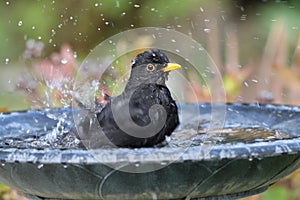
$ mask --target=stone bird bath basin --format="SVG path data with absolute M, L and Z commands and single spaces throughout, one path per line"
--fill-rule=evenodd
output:
M 298 127 L 300 123 L 300 108 L 290 106 L 246 104 L 215 104 L 213 108 L 225 107 L 226 111 L 224 124 L 224 128 L 249 128 L 253 127 L 283 133 L 284 136 L 269 136 L 265 139 L 234 136 L 230 139 L 222 139 L 207 139 L 208 142 L 197 142 L 196 138 L 187 146 L 173 145 L 162 147 L 134 149 L 121 148 L 88 150 L 77 148 L 62 148 L 52 143 L 45 148 L 33 148 L 35 139 L 56 129 L 61 115 L 65 119 L 60 122 L 61 127 L 73 127 L 71 108 L 53 109 L 6 113 L 0 114 L 0 182 L 8 185 L 19 190 L 29 197 L 37 199 L 179 199 L 208 198 L 206 199 L 236 198 L 251 195 L 264 191 L 272 184 L 300 167 L 300 131 Z M 197 122 L 196 126 L 205 127 L 205 121 L 198 118 L 205 118 L 212 110 L 212 104 L 179 104 L 180 110 L 186 113 L 194 113 L 195 109 L 199 109 L 198 116 L 191 114 L 181 119 L 181 124 L 177 131 L 185 130 L 190 124 Z

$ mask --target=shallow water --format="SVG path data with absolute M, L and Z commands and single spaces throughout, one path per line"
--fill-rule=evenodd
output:
M 20 123 L 16 122 L 8 123 L 5 127 L 1 127 L 2 131 L 7 133 L 5 135 L 1 134 L 0 148 L 15 148 L 54 149 L 78 149 L 82 148 L 80 141 L 72 131 L 70 131 L 74 125 L 72 119 L 66 115 L 61 115 L 57 116 L 53 114 L 49 113 L 47 117 L 58 121 L 53 122 L 53 128 L 51 129 L 46 126 L 36 126 L 41 123 L 37 120 L 36 124 Z M 201 126 L 194 128 L 197 126 L 186 124 L 178 128 L 171 136 L 167 138 L 163 145 L 158 145 L 159 148 L 176 147 L 184 147 L 195 146 L 203 144 L 223 144 L 246 143 L 251 143 L 265 141 L 271 141 L 291 138 L 291 136 L 278 130 L 271 130 L 266 128 L 256 127 L 246 127 L 240 128 L 232 124 L 230 127 L 216 128 L 211 129 L 207 128 L 202 128 L 210 122 L 207 120 L 202 121 Z
M 215 129 L 207 131 L 199 130 L 195 133 L 195 130 L 180 130 L 173 133 L 171 140 L 167 146 L 175 147 L 190 146 L 197 146 L 203 144 L 228 144 L 245 143 L 249 143 L 271 141 L 285 139 L 292 137 L 287 134 L 283 133 L 277 130 L 270 130 L 256 127 L 252 128 L 251 127 L 247 128 L 225 127 L 221 129 Z

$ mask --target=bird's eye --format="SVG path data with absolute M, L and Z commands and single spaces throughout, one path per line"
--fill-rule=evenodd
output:
M 148 64 L 147 67 L 147 71 L 154 71 L 155 70 L 155 66 L 152 64 Z

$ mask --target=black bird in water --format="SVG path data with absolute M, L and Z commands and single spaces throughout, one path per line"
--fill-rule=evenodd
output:
M 107 105 L 97 114 L 97 118 L 100 125 L 101 129 L 112 144 L 121 147 L 129 147 L 133 148 L 142 147 L 150 147 L 160 143 L 165 140 L 165 136 L 170 136 L 179 123 L 177 106 L 171 95 L 171 94 L 165 83 L 168 78 L 169 72 L 180 68 L 180 65 L 174 63 L 170 63 L 168 57 L 160 50 L 151 49 L 140 54 L 132 61 L 132 68 L 130 76 L 125 88 L 121 95 L 114 97 L 110 97 Z
M 149 50 L 140 54 L 133 60 L 131 74 L 123 92 L 119 96 L 111 97 L 107 96 L 108 103 L 106 105 L 95 103 L 99 108 L 97 111 L 88 109 L 78 101 L 79 107 L 79 113 L 75 114 L 79 119 L 76 127 L 71 130 L 81 142 L 80 146 L 90 149 L 108 146 L 128 147 L 132 148 L 143 147 L 151 147 L 164 141 L 166 136 L 170 136 L 179 123 L 177 106 L 175 102 L 172 98 L 171 94 L 165 83 L 168 78 L 169 72 L 180 68 L 180 64 L 170 63 L 168 57 L 160 50 Z

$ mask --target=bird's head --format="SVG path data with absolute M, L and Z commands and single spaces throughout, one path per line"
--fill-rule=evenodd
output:
M 135 88 L 142 84 L 147 84 L 152 83 L 161 85 L 165 85 L 165 83 L 168 77 L 169 72 L 173 70 L 175 70 L 180 68 L 182 67 L 178 64 L 174 63 L 170 63 L 168 57 L 161 50 L 155 49 L 151 49 L 153 50 L 148 50 L 142 53 L 137 55 L 135 59 L 132 62 L 132 68 L 129 80 L 126 86 L 125 90 Z

